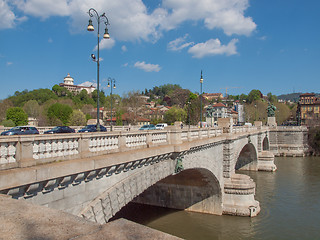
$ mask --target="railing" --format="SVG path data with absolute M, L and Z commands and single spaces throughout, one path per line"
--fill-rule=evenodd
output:
M 128 151 L 132 149 L 143 148 L 163 145 L 168 144 L 179 144 L 200 139 L 213 138 L 223 135 L 223 128 L 214 127 L 212 128 L 186 128 L 182 129 L 178 128 L 173 128 L 169 130 L 139 131 L 120 131 L 110 132 L 88 133 L 59 134 L 43 135 L 0 136 L 0 170 L 21 167 L 33 166 L 39 164 L 45 163 L 100 155 L 117 152 Z M 235 133 L 252 131 L 257 128 L 251 127 L 235 128 L 230 133 Z

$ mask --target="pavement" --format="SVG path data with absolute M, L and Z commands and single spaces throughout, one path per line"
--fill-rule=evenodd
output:
M 5 195 L 0 195 L 0 239 L 7 240 L 62 240 L 66 239 L 87 240 L 134 240 L 138 239 L 145 240 L 155 239 L 164 240 L 176 240 L 180 238 L 147 227 L 124 219 L 117 220 L 101 225 L 97 223 L 90 222 L 82 218 L 57 210 L 32 204 L 24 200 L 17 200 Z

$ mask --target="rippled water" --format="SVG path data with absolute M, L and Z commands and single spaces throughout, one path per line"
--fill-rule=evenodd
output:
M 256 218 L 227 216 L 218 216 L 181 211 L 177 211 L 154 207 L 149 207 L 140 205 L 130 206 L 131 210 L 127 211 L 127 218 L 159 230 L 187 239 L 257 239 L 320 239 L 320 157 L 308 157 L 304 158 L 276 158 L 277 171 L 273 173 L 267 172 L 239 172 L 251 176 L 257 184 L 256 199 L 260 201 L 261 211 Z

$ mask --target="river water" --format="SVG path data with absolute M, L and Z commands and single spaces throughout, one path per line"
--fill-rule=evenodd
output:
M 257 217 L 252 218 L 246 217 L 224 216 L 219 216 L 181 211 L 177 211 L 168 209 L 132 204 L 122 211 L 122 217 L 135 221 L 155 229 L 186 239 L 221 239 L 225 240 L 246 239 L 279 239 L 283 240 L 288 239 L 320 239 L 320 157 L 288 158 L 280 157 L 275 160 L 278 170 L 275 172 L 256 172 L 242 171 L 238 173 L 250 175 L 257 185 L 255 198 L 260 202 L 261 212 Z

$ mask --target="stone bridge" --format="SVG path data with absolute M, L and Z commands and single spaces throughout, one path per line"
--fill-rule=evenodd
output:
M 256 216 L 260 210 L 259 202 L 254 199 L 255 183 L 246 175 L 235 173 L 236 170 L 275 171 L 274 156 L 303 156 L 306 150 L 307 129 L 302 127 L 266 127 L 257 122 L 254 126 L 189 129 L 173 128 L 169 130 L 91 133 L 60 135 L 41 135 L 0 137 L 0 193 L 9 195 L 17 199 L 25 199 L 36 204 L 65 211 L 99 223 L 105 223 L 130 201 L 172 208 L 220 215 L 225 214 L 244 216 Z

